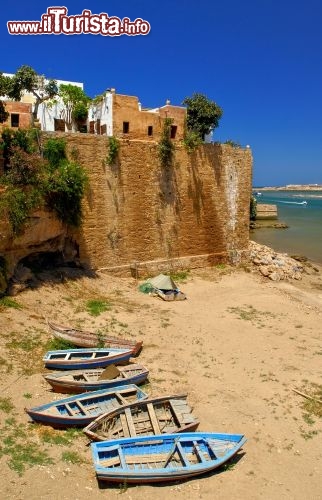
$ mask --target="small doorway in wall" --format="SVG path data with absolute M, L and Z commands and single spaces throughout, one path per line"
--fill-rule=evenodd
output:
M 148 136 L 151 136 L 149 137 L 153 136 L 153 126 L 148 126 Z
M 129 133 L 129 122 L 123 122 L 123 133 L 125 134 Z
M 13 113 L 11 115 L 11 127 L 19 127 L 19 114 Z
M 177 126 L 175 125 L 171 125 L 170 135 L 171 139 L 175 139 L 176 137 L 177 130 Z
M 55 131 L 65 132 L 65 121 L 62 119 L 56 119 L 55 117 L 54 122 L 54 127 Z

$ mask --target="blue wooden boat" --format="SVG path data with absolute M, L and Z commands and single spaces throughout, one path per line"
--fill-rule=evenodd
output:
M 221 466 L 235 455 L 247 440 L 240 434 L 224 434 L 195 432 L 182 434 L 166 434 L 162 435 L 126 438 L 110 441 L 92 443 L 92 453 L 97 479 L 114 482 L 141 483 L 184 480 L 213 470 Z
M 109 365 L 105 368 L 100 368 L 84 370 L 69 370 L 57 371 L 44 375 L 45 380 L 51 385 L 54 391 L 61 393 L 69 393 L 73 394 L 109 388 L 123 385 L 143 383 L 147 379 L 149 372 L 145 367 L 139 364 L 130 363 L 126 365 Z
M 48 351 L 43 358 L 45 365 L 48 368 L 64 370 L 75 369 L 82 369 L 104 367 L 110 364 L 123 362 L 124 361 L 128 361 L 132 354 L 132 351 L 128 349 L 122 349 L 112 348 L 108 349 L 96 348 L 85 349 L 81 348 L 75 349 Z
M 139 401 L 147 398 L 147 394 L 134 384 L 124 386 L 84 393 L 48 403 L 43 405 L 25 410 L 34 421 L 60 428 L 70 426 L 85 426 L 102 414 L 133 402 Z

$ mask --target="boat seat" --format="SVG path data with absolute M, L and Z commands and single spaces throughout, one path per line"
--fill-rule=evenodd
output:
M 194 450 L 197 456 L 201 461 L 202 462 L 207 462 L 207 461 L 203 453 L 200 449 L 199 444 L 198 445 L 197 441 L 193 441 Z
M 190 463 L 184 451 L 180 442 L 177 442 L 177 448 L 182 460 L 183 460 L 185 466 L 188 467 L 190 466 Z
M 170 405 L 174 416 L 176 421 L 177 421 L 177 424 L 180 428 L 182 425 L 182 414 L 178 412 L 178 410 L 174 402 L 176 400 L 169 400 Z
M 120 460 L 121 465 L 123 469 L 126 469 L 127 467 L 126 461 L 124 456 L 123 451 L 120 446 L 118 448 L 118 452 Z
M 153 403 L 148 403 L 147 406 L 147 408 L 152 426 L 155 434 L 161 434 L 161 432 L 157 418 L 155 412 L 154 408 L 152 404 Z
M 72 409 L 68 403 L 65 403 L 65 406 L 67 410 L 70 414 L 72 416 L 78 416 L 78 414 L 77 410 L 74 410 L 73 407 Z
M 82 413 L 84 413 L 85 416 L 88 412 L 87 411 L 81 402 L 82 401 L 76 401 L 77 404 Z
M 131 412 L 129 408 L 126 408 L 125 411 L 125 415 L 128 427 L 130 434 L 131 437 L 135 437 L 136 436 L 136 432 L 132 417 Z
M 121 413 L 120 416 L 121 424 L 122 430 L 123 428 L 124 437 L 130 437 L 130 434 L 126 417 L 125 415 Z

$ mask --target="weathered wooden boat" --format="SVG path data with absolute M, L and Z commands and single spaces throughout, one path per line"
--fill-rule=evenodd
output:
M 25 410 L 34 421 L 52 425 L 53 427 L 82 426 L 86 425 L 103 413 L 130 403 L 147 398 L 147 394 L 134 384 L 118 387 L 92 392 L 89 392 L 54 401 L 43 405 Z
M 128 361 L 132 354 L 132 351 L 123 349 L 116 349 L 112 348 L 108 349 L 90 349 L 77 348 L 73 349 L 49 351 L 45 354 L 43 360 L 46 367 L 49 368 L 64 370 L 93 368 L 104 367 L 110 364 L 119 363 L 124 361 Z
M 51 385 L 54 391 L 62 393 L 79 393 L 103 389 L 130 384 L 138 384 L 142 383 L 147 379 L 149 372 L 145 367 L 139 364 L 130 363 L 126 365 L 110 365 L 105 368 L 100 368 L 88 370 L 68 370 L 58 371 L 44 375 L 45 380 Z
M 111 441 L 96 442 L 92 443 L 92 452 L 95 470 L 98 479 L 114 482 L 141 483 L 184 480 L 213 470 L 221 466 L 235 455 L 247 440 L 240 434 L 197 433 L 173 434 L 128 438 Z
M 84 433 L 91 439 L 97 441 L 102 441 L 118 439 L 128 437 L 185 432 L 190 431 L 194 431 L 198 427 L 199 422 L 192 413 L 192 408 L 187 404 L 186 395 L 176 395 L 139 401 L 109 412 L 102 415 L 93 421 L 84 429 Z
M 143 342 L 128 339 L 124 339 L 116 337 L 98 333 L 76 329 L 47 321 L 49 330 L 54 337 L 62 339 L 76 346 L 81 347 L 93 348 L 96 347 L 128 349 L 132 351 L 132 356 L 136 356 L 142 348 Z

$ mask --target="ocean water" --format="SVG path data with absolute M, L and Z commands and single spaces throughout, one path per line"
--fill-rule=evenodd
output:
M 285 222 L 289 227 L 288 229 L 280 229 L 262 228 L 251 232 L 251 239 L 257 242 L 271 247 L 280 252 L 286 252 L 291 255 L 296 254 L 304 255 L 310 259 L 322 264 L 322 191 L 258 191 L 263 194 L 260 196 L 256 196 L 258 203 L 269 203 L 277 205 L 278 213 L 278 222 Z M 308 203 L 302 204 L 303 200 Z

